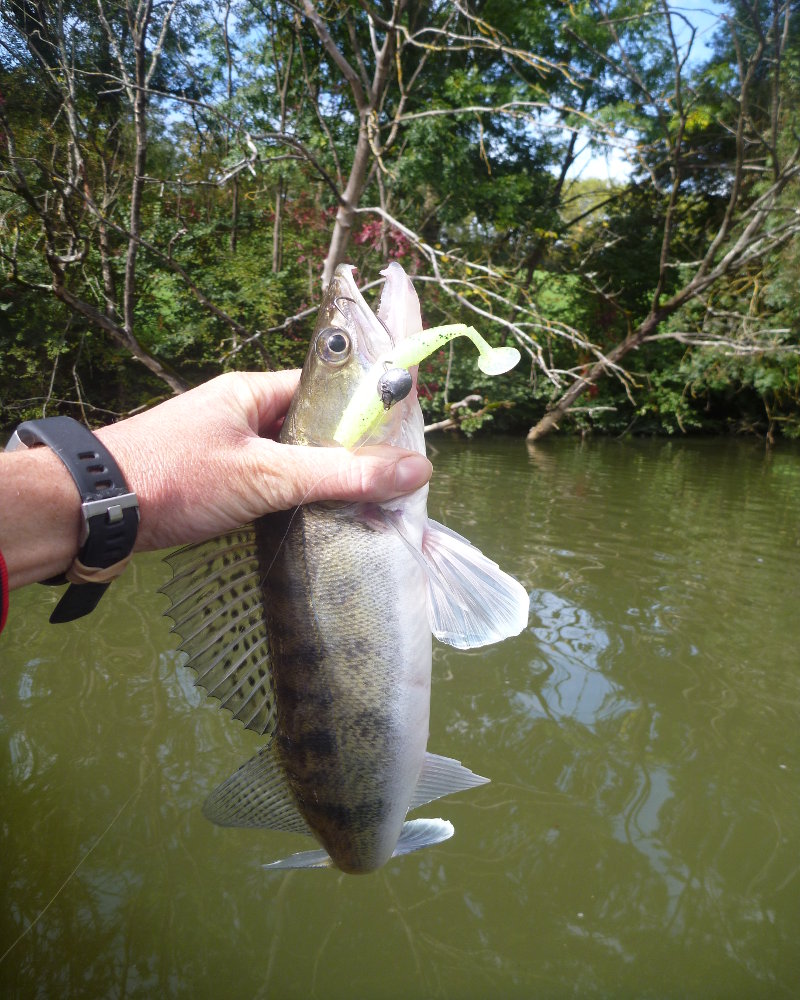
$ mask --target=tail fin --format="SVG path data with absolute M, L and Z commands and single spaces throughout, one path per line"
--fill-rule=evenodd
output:
M 454 835 L 454 827 L 449 821 L 441 819 L 418 819 L 405 822 L 392 857 L 398 857 L 443 842 Z M 294 854 L 284 859 L 262 866 L 267 870 L 279 870 L 313 868 L 332 868 L 336 867 L 325 850 L 314 850 Z

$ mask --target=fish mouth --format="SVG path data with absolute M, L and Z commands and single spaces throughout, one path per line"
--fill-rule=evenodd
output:
M 343 316 L 347 327 L 354 336 L 356 353 L 362 368 L 369 369 L 379 357 L 394 346 L 394 340 L 389 329 L 368 304 L 356 284 L 354 276 L 354 266 L 349 264 L 338 264 L 328 292 L 329 300 L 334 310 Z
M 344 407 L 333 435 L 334 442 L 350 449 L 368 441 L 388 440 L 396 435 L 398 424 L 411 419 L 409 415 L 417 406 L 416 384 L 418 358 L 414 349 L 416 335 L 423 331 L 418 297 L 409 278 L 399 263 L 393 261 L 381 272 L 385 279 L 377 312 L 371 309 L 356 286 L 351 265 L 338 265 L 328 293 L 326 316 L 334 308 L 343 316 L 354 343 L 353 358 L 361 368 L 361 379 Z M 388 421 L 384 416 L 390 409 L 393 415 Z

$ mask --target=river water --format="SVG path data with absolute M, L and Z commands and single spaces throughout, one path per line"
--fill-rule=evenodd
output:
M 214 828 L 199 811 L 206 794 L 261 745 L 198 692 L 173 645 L 158 590 L 169 574 L 160 557 L 138 557 L 89 619 L 62 627 L 46 623 L 56 596 L 41 586 L 13 594 L 10 623 L 0 642 L 0 867 L 0 993 L 22 997 L 449 998 L 515 997 L 796 998 L 800 984 L 800 450 L 738 441 L 546 441 L 530 451 L 520 440 L 451 441 L 436 439 L 430 514 L 462 533 L 522 581 L 532 596 L 529 629 L 499 646 L 472 652 L 435 648 L 430 750 L 461 759 L 493 783 L 432 804 L 419 813 L 450 818 L 456 837 L 359 879 L 328 871 L 266 873 L 259 865 L 309 845 L 294 835 Z

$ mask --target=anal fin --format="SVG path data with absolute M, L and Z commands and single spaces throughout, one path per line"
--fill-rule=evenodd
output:
M 457 760 L 427 752 L 425 757 L 418 781 L 409 806 L 409 810 L 450 794 L 488 783 L 490 779 L 476 774 L 464 766 Z

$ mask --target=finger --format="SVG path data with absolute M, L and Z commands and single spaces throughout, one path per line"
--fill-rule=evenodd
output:
M 299 369 L 265 373 L 251 372 L 236 373 L 237 388 L 246 406 L 251 405 L 255 418 L 254 429 L 263 434 L 270 434 L 274 431 L 276 423 L 283 417 L 288 409 L 298 384 L 300 376 Z
M 425 485 L 431 477 L 432 467 L 427 458 L 415 452 L 383 446 L 365 448 L 354 454 L 340 448 L 311 448 L 287 445 L 273 445 L 270 468 L 279 472 L 277 479 L 271 476 L 270 491 L 280 505 L 287 507 L 315 501 L 336 500 L 355 502 L 382 502 L 411 492 Z M 262 445 L 272 444 L 263 440 Z

